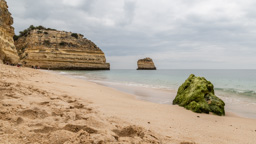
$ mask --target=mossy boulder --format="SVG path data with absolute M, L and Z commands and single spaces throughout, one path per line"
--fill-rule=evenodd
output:
M 225 111 L 224 108 L 225 104 L 221 99 L 216 96 L 214 92 L 214 88 L 213 84 L 209 81 L 208 81 L 203 77 L 196 77 L 195 75 L 191 74 L 187 80 L 179 87 L 176 98 L 172 101 L 174 105 L 178 105 L 184 107 L 189 110 L 191 110 L 197 113 L 207 113 L 207 114 L 211 112 L 220 116 L 225 115 Z

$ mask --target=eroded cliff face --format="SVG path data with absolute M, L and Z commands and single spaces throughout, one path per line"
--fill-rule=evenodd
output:
M 150 58 L 146 58 L 138 60 L 137 65 L 138 65 L 138 69 L 136 70 L 156 70 L 156 68 L 152 59 Z
M 8 11 L 8 7 L 6 1 L 4 0 L 0 0 L 0 63 L 4 63 L 17 64 L 19 60 L 19 58 L 15 47 L 13 38 L 14 34 L 14 29 L 11 25 L 13 24 L 13 19 L 11 16 L 10 12 Z
M 38 66 L 44 69 L 65 70 L 63 69 L 72 70 L 110 70 L 110 64 L 106 63 L 106 59 L 104 54 L 102 50 L 96 46 L 93 42 L 87 39 L 83 38 L 83 35 L 78 34 L 74 33 L 61 31 L 51 30 L 43 30 L 35 29 L 30 31 L 25 35 L 19 38 L 15 42 L 16 47 L 21 60 L 24 66 L 30 67 L 34 66 Z

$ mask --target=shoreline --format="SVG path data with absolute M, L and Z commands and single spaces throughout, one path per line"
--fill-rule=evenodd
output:
M 122 85 L 120 84 L 114 85 L 103 82 L 97 82 L 89 80 L 89 82 L 95 83 L 106 87 L 115 89 L 116 90 L 133 96 L 138 100 L 140 100 L 154 103 L 159 104 L 172 104 L 172 102 L 176 95 L 176 91 L 174 90 L 166 89 L 154 88 L 139 86 L 132 86 Z M 153 95 L 157 95 L 157 98 L 152 97 Z
M 177 91 L 173 90 L 162 89 L 152 88 L 148 88 L 136 86 L 123 86 L 125 85 L 119 86 L 104 84 L 99 82 L 89 81 L 91 82 L 117 90 L 128 94 L 133 96 L 138 100 L 154 103 L 159 104 L 164 104 L 174 106 L 172 103 L 177 93 Z M 245 113 L 244 115 L 240 113 L 233 112 L 232 110 L 236 108 L 237 109 L 239 108 L 230 106 L 227 106 L 227 104 L 225 110 L 228 115 L 232 115 L 232 116 L 244 118 L 255 119 L 256 121 L 256 116 L 254 116 L 248 117 Z M 149 95 L 154 95 L 156 93 L 159 99 L 159 96 L 163 98 L 163 100 L 161 100 L 152 98 L 151 99 Z M 232 108 L 227 108 L 227 107 L 231 107 Z
M 172 102 L 174 99 L 177 93 L 177 89 L 157 88 L 156 87 L 142 86 L 138 84 L 124 84 L 122 83 L 109 81 L 93 80 L 87 77 L 81 76 L 75 76 L 70 74 L 59 72 L 61 73 L 54 71 L 49 71 L 51 72 L 62 75 L 67 76 L 71 78 L 79 79 L 87 81 L 94 83 L 111 88 L 115 88 L 114 89 L 134 96 L 136 99 L 150 102 L 160 104 L 164 104 L 173 105 Z M 233 115 L 235 115 L 239 117 L 247 118 L 256 119 L 255 111 L 251 111 L 252 108 L 253 110 L 253 106 L 247 108 L 241 107 L 240 103 L 238 104 L 233 102 L 238 99 L 240 98 L 238 97 L 233 97 L 228 98 L 224 96 L 223 92 L 220 92 L 216 90 L 216 94 L 224 100 L 226 104 L 225 109 L 225 111 Z
M 253 144 L 256 140 L 256 120 L 247 118 L 238 117 L 228 113 L 226 116 L 221 117 L 213 115 L 201 114 L 194 113 L 181 107 L 164 104 L 159 104 L 138 100 L 132 95 L 107 87 L 94 83 L 57 74 L 26 68 L 19 68 L 0 65 L 0 79 L 1 83 L 0 88 L 8 93 L 1 93 L 2 100 L 0 105 L 2 109 L 6 111 L 8 117 L 4 120 L 0 118 L 0 124 L 1 128 L 0 133 L 1 143 L 13 143 L 40 142 L 50 140 L 64 140 L 63 136 L 69 137 L 64 141 L 70 141 L 70 143 L 74 143 L 79 140 L 81 135 L 96 140 L 101 140 L 106 143 L 111 141 L 131 143 L 133 142 L 156 143 L 170 143 L 179 144 L 182 142 L 187 142 L 199 144 L 211 144 L 218 143 L 227 144 L 236 143 L 241 144 L 246 143 Z M 97 132 L 88 131 L 88 127 Z M 73 130 L 74 127 L 79 129 L 79 132 Z M 10 113 L 8 106 L 13 110 Z M 14 131 L 9 131 L 12 129 L 17 129 Z M 142 138 L 140 133 L 144 133 Z M 26 140 L 22 139 L 27 136 Z M 12 124 L 14 122 L 19 124 Z
M 95 83 L 108 87 L 113 88 L 116 90 L 130 94 L 136 97 L 136 99 L 150 102 L 160 104 L 164 104 L 173 105 L 172 102 L 176 96 L 177 92 L 177 90 L 164 89 L 152 88 L 148 88 L 137 86 L 117 85 L 110 85 L 99 82 L 95 82 Z M 228 113 L 235 116 L 240 117 L 254 119 L 256 120 L 256 116 L 255 113 L 251 112 L 252 111 L 248 112 L 249 108 L 243 109 L 240 108 L 242 107 L 238 104 L 235 104 L 231 102 L 225 102 L 226 104 L 225 109 L 226 113 Z M 226 100 L 228 98 L 221 96 L 220 95 L 221 98 Z M 254 107 L 254 105 L 250 107 L 252 110 Z M 157 94 L 157 98 L 153 96 Z M 93 82 L 95 81 L 91 81 L 89 82 Z M 218 96 L 218 92 L 216 92 L 217 94 Z M 231 98 L 234 99 L 236 98 Z

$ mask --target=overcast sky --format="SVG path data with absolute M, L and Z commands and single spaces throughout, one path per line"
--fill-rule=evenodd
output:
M 158 69 L 256 69 L 256 0 L 6 0 L 9 6 L 9 10 L 14 18 L 14 25 L 16 34 L 32 25 L 41 25 L 60 30 L 70 31 L 83 34 L 87 38 L 94 42 L 105 52 L 107 60 L 111 65 L 111 69 L 131 68 L 135 69 L 137 65 L 136 63 L 139 58 L 152 57 Z

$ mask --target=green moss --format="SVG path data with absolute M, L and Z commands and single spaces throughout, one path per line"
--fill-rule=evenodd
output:
M 225 103 L 215 95 L 214 91 L 214 87 L 212 83 L 208 81 L 203 77 L 196 77 L 194 74 L 190 75 L 188 79 L 179 87 L 176 98 L 174 99 L 173 104 L 176 104 L 186 108 L 186 109 L 191 110 L 198 113 L 207 113 L 212 112 L 218 115 L 225 115 L 225 111 L 224 109 Z

